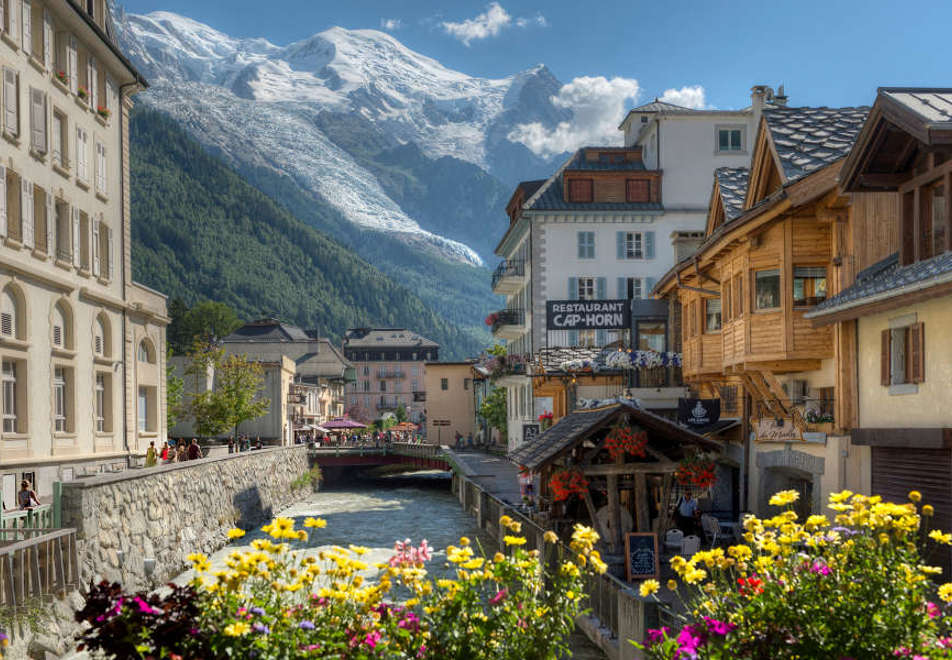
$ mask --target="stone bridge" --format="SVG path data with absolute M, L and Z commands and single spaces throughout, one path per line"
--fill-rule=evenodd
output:
M 362 447 L 325 447 L 308 450 L 309 461 L 312 465 L 316 464 L 322 467 L 370 467 L 388 465 L 405 465 L 425 469 L 451 470 L 452 466 L 447 457 L 446 447 L 437 445 L 400 443 L 390 443 L 377 447 L 370 446 Z

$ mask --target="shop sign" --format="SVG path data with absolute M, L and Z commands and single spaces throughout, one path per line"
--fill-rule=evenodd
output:
M 678 404 L 678 421 L 683 424 L 695 427 L 701 427 L 709 425 L 719 421 L 720 413 L 720 399 L 690 399 L 680 398 Z
M 546 323 L 548 331 L 563 330 L 577 330 L 598 329 L 602 330 L 617 329 L 627 329 L 631 327 L 630 300 L 617 300 L 559 301 L 546 301 Z
M 800 431 L 789 418 L 780 418 L 778 423 L 778 419 L 774 418 L 762 418 L 757 421 L 756 428 L 756 437 L 758 442 L 772 442 L 781 443 L 802 441 L 802 436 Z

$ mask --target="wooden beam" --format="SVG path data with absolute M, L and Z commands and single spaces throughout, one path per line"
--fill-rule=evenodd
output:
M 886 190 L 894 190 L 908 181 L 910 178 L 910 173 L 868 173 L 859 175 L 858 184 L 868 188 L 880 188 Z
M 608 538 L 605 531 L 600 524 L 597 515 L 589 490 L 585 489 L 583 497 L 587 510 L 592 521 L 592 526 L 602 539 L 606 539 Z
M 640 532 L 650 532 L 650 509 L 648 503 L 648 496 L 649 496 L 646 477 L 644 473 L 636 473 L 634 476 L 634 488 L 637 524 L 637 530 Z
M 785 360 L 775 360 L 753 361 L 744 363 L 744 369 L 748 371 L 771 371 L 775 373 L 788 373 L 819 370 L 822 364 L 822 359 L 804 358 L 794 358 Z
M 657 462 L 628 463 L 622 464 L 599 464 L 580 467 L 585 476 L 599 476 L 624 474 L 653 473 L 664 473 L 669 471 L 673 471 L 677 468 L 678 463 L 671 461 Z
M 611 473 L 606 476 L 606 487 L 609 515 L 609 536 L 608 541 L 613 553 L 619 552 L 619 548 L 621 537 L 620 522 L 621 518 L 620 513 L 620 502 L 618 488 L 618 473 Z M 619 456 L 618 461 L 624 460 Z
M 774 373 L 768 370 L 759 372 L 771 393 L 776 397 L 781 409 L 786 413 L 789 414 L 789 408 L 784 402 L 789 399 L 788 395 L 785 393 L 781 384 L 774 374 Z
M 705 273 L 702 273 L 699 268 L 697 259 L 695 258 L 693 262 L 695 271 L 700 281 L 702 279 L 707 280 L 719 286 L 722 283 L 718 280 L 711 277 Z

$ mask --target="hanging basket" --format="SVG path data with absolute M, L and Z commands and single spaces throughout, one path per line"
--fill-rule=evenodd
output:
M 681 460 L 673 475 L 680 486 L 702 490 L 711 488 L 716 482 L 715 460 L 702 455 L 695 455 Z
M 574 495 L 583 496 L 588 490 L 589 483 L 580 470 L 576 469 L 562 469 L 555 472 L 549 480 L 549 487 L 555 501 L 562 501 L 567 500 Z
M 606 437 L 604 446 L 613 460 L 628 455 L 642 458 L 646 456 L 646 447 L 648 439 L 647 432 L 643 431 L 634 431 L 629 425 L 619 424 L 612 428 Z

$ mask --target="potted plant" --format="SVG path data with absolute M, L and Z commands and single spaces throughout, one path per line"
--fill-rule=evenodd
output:
M 631 427 L 625 424 L 618 424 L 611 429 L 606 438 L 604 446 L 613 460 L 626 455 L 641 457 L 646 457 L 647 431 L 633 431 Z
M 538 416 L 538 420 L 540 423 L 543 431 L 547 430 L 552 426 L 554 416 L 552 411 L 546 411 Z
M 685 458 L 680 461 L 675 472 L 675 478 L 680 486 L 702 490 L 709 488 L 716 482 L 715 461 L 709 457 L 699 453 Z
M 111 111 L 106 107 L 99 105 L 96 110 L 97 114 L 104 119 L 108 120 L 111 115 Z
M 89 99 L 89 92 L 84 86 L 80 85 L 77 89 L 77 94 L 79 98 L 85 101 Z
M 63 71 L 55 71 L 55 77 L 58 81 L 64 85 L 69 85 L 69 76 Z
M 564 501 L 575 495 L 583 496 L 588 489 L 589 483 L 580 470 L 574 468 L 570 469 L 565 468 L 555 471 L 549 481 L 549 487 L 553 495 L 554 501 Z

